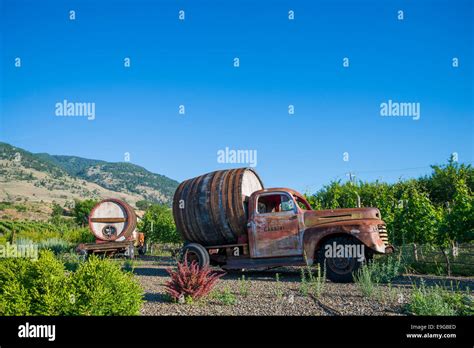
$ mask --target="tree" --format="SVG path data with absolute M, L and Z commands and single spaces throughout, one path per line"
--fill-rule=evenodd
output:
M 53 203 L 52 206 L 52 212 L 51 216 L 52 218 L 60 216 L 64 215 L 63 214 L 64 209 L 58 204 L 57 203 Z
M 441 210 L 432 204 L 429 199 L 427 194 L 419 191 L 415 185 L 410 185 L 407 190 L 403 193 L 395 210 L 393 226 L 394 229 L 393 242 L 398 245 L 408 243 L 429 243 L 436 244 L 437 231 L 442 215 Z
M 434 165 L 432 166 L 433 172 L 429 177 L 423 177 L 419 179 L 420 184 L 424 187 L 429 194 L 431 201 L 436 204 L 443 205 L 447 202 L 452 202 L 456 191 L 455 183 L 462 179 L 465 184 L 472 193 L 474 189 L 474 170 L 470 165 L 460 164 L 451 156 L 447 164 L 442 166 Z
M 474 238 L 474 197 L 463 179 L 459 179 L 454 184 L 455 189 L 452 203 L 447 206 L 439 231 L 439 241 L 444 245 L 450 245 L 454 242 L 471 242 Z
M 310 204 L 315 208 L 323 209 L 327 209 L 348 208 L 357 206 L 357 187 L 351 183 L 347 183 L 341 184 L 341 180 L 337 181 L 333 181 L 328 185 L 325 186 L 309 199 Z
M 75 200 L 75 205 L 73 211 L 73 215 L 77 224 L 84 226 L 88 224 L 88 218 L 90 213 L 93 208 L 98 202 L 98 201 L 90 199 L 86 199 L 88 200 L 81 201 L 79 200 Z
M 146 238 L 151 242 L 160 243 L 177 243 L 181 242 L 181 238 L 177 231 L 172 214 L 171 209 L 163 205 L 156 204 L 149 207 L 145 213 L 138 226 L 139 230 L 145 233 Z
M 136 207 L 140 210 L 145 210 L 149 208 L 153 203 L 146 200 L 141 200 L 136 202 Z

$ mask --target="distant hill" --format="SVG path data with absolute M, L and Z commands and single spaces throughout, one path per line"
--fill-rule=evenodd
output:
M 0 142 L 0 200 L 9 200 L 50 201 L 62 202 L 76 199 L 115 197 L 123 199 L 133 204 L 140 200 L 145 200 L 169 205 L 175 190 L 179 183 L 163 175 L 153 173 L 137 165 L 124 162 L 115 163 L 72 156 L 52 155 L 45 153 L 35 154 L 14 146 Z

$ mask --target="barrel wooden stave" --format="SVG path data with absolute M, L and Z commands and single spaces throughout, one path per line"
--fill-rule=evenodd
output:
M 173 214 L 177 229 L 185 241 L 199 243 L 203 245 L 223 245 L 237 242 L 238 238 L 246 233 L 247 214 L 244 199 L 257 189 L 263 189 L 263 185 L 258 175 L 253 169 L 247 168 L 234 169 L 217 171 L 205 174 L 198 177 L 186 180 L 179 185 L 175 193 L 173 201 Z M 184 208 L 180 207 L 180 200 L 184 200 Z

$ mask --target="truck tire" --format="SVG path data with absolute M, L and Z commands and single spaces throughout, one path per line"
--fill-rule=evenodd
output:
M 138 251 L 139 255 L 145 255 L 147 250 L 146 245 L 143 245 L 138 247 Z
M 181 253 L 181 261 L 183 262 L 187 253 L 187 260 L 189 265 L 193 261 L 197 262 L 200 268 L 204 268 L 209 266 L 210 262 L 210 258 L 208 253 L 206 249 L 201 245 L 197 243 L 190 243 L 183 246 Z
M 363 244 L 351 236 L 339 236 L 328 239 L 319 249 L 318 260 L 322 269 L 326 268 L 326 274 L 327 278 L 336 283 L 346 283 L 353 282 L 353 275 L 361 266 L 363 262 L 356 257 L 327 257 L 325 256 L 328 244 L 330 248 L 334 248 L 334 245 L 338 246 L 339 245 L 361 245 Z

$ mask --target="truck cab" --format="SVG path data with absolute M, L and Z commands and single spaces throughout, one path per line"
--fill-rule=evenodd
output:
M 366 259 L 370 259 L 374 253 L 389 253 L 394 250 L 388 243 L 386 227 L 377 208 L 353 208 L 315 211 L 301 194 L 289 188 L 274 188 L 254 191 L 247 201 L 247 233 L 240 236 L 236 244 L 203 247 L 211 264 L 218 265 L 225 269 L 258 269 L 285 266 L 300 266 L 320 263 L 325 269 L 328 278 L 336 282 L 352 282 L 352 275 Z M 198 244 L 192 243 L 194 247 Z

